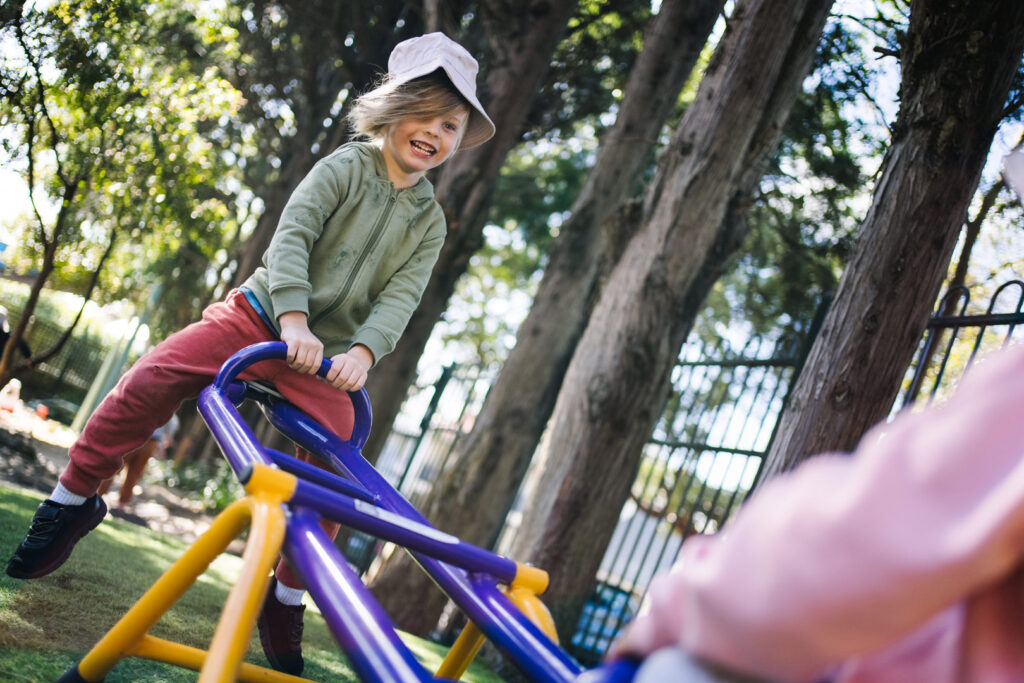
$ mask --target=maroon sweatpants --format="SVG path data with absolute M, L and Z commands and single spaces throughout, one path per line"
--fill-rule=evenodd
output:
M 60 482 L 73 493 L 87 497 L 96 493 L 102 481 L 114 475 L 122 466 L 124 456 L 144 443 L 158 427 L 166 423 L 184 400 L 196 397 L 210 383 L 225 360 L 240 349 L 254 343 L 275 340 L 276 336 L 252 308 L 241 291 L 235 290 L 222 302 L 213 304 L 206 309 L 201 320 L 172 335 L 138 360 L 100 404 L 69 451 L 70 462 L 60 477 Z M 354 421 L 353 407 L 347 394 L 332 387 L 314 376 L 293 371 L 282 359 L 256 363 L 241 374 L 240 378 L 269 380 L 291 402 L 342 438 L 350 438 Z M 282 560 L 277 569 L 278 580 L 290 587 L 300 587 L 301 583 Z M 336 536 L 339 524 L 324 520 L 321 525 L 331 538 Z M 319 465 L 320 461 L 304 450 L 296 449 L 299 459 Z
M 140 446 L 126 454 L 123 459 L 125 473 L 123 482 L 119 490 L 119 502 L 121 506 L 127 505 L 133 497 L 134 488 L 141 480 L 148 462 L 162 445 L 159 439 L 151 438 Z M 105 495 L 112 485 L 115 478 L 111 477 L 102 482 L 97 492 L 101 495 Z

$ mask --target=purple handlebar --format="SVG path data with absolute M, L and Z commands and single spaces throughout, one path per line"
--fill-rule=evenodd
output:
M 248 367 L 258 362 L 268 360 L 284 360 L 287 356 L 287 346 L 284 342 L 276 341 L 269 341 L 251 345 L 242 349 L 234 354 L 222 365 L 215 378 L 213 383 L 216 388 L 222 391 Z M 320 377 L 325 377 L 333 365 L 329 359 L 323 358 L 320 369 L 315 373 Z
M 287 358 L 287 345 L 280 341 L 270 341 L 257 343 L 241 349 L 225 361 L 215 378 L 212 387 L 219 392 L 224 393 L 228 387 L 244 370 L 258 362 L 269 360 L 283 360 Z M 349 441 L 357 448 L 361 448 L 367 440 L 372 422 L 372 408 L 364 388 L 357 391 L 347 392 L 353 404 L 355 415 L 353 431 Z M 330 359 L 324 358 L 317 373 L 318 377 L 325 378 L 332 366 Z

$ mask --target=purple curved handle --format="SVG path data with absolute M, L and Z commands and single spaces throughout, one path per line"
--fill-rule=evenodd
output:
M 280 341 L 269 341 L 250 345 L 240 350 L 227 359 L 218 372 L 213 383 L 214 388 L 222 392 L 246 369 L 255 363 L 267 360 L 284 360 L 287 356 L 287 345 Z M 362 388 L 357 391 L 347 392 L 352 402 L 355 414 L 353 431 L 349 441 L 358 448 L 366 443 L 372 422 L 372 410 L 368 395 Z M 332 367 L 331 360 L 324 358 L 316 374 L 323 379 Z

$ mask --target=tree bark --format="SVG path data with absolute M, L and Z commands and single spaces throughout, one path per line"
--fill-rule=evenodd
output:
M 1002 178 L 999 178 L 985 193 L 982 197 L 982 202 L 977 214 L 964 225 L 963 233 L 964 237 L 963 244 L 958 257 L 954 271 L 949 281 L 947 289 L 951 289 L 965 285 L 973 251 L 980 233 L 981 228 L 995 204 L 999 194 L 1006 186 Z
M 552 249 L 549 262 L 530 311 L 517 333 L 517 342 L 489 390 L 473 428 L 422 506 L 427 517 L 440 527 L 474 544 L 490 547 L 500 531 L 552 409 L 568 363 L 593 304 L 603 262 L 617 254 L 624 234 L 636 225 L 628 213 L 604 223 L 611 213 L 633 193 L 644 165 L 656 149 L 659 134 L 697 60 L 724 0 L 666 0 L 646 31 L 643 48 L 630 75 L 615 124 L 602 139 L 597 158 Z M 402 625 L 422 633 L 436 624 L 446 598 L 430 588 L 430 581 L 405 553 L 394 553 L 372 581 L 390 615 L 402 611 L 410 594 L 422 596 Z
M 836 297 L 794 390 L 761 477 L 768 477 L 791 468 L 813 454 L 828 450 L 851 451 L 867 429 L 887 416 L 926 325 L 1003 112 L 1003 106 L 1024 50 L 1024 4 L 1015 0 L 957 1 L 919 0 L 912 3 L 909 28 L 902 49 L 902 103 L 879 182 L 857 246 L 841 280 Z
M 553 579 L 545 597 L 563 634 L 570 631 L 589 590 L 635 476 L 643 448 L 668 393 L 670 373 L 680 347 L 693 324 L 697 296 L 737 244 L 744 194 L 777 144 L 781 129 L 810 65 L 832 1 L 828 0 L 739 1 L 691 106 L 661 158 L 657 175 L 645 195 L 640 228 L 611 274 L 570 363 L 543 450 L 545 468 L 537 490 L 525 506 L 526 513 L 514 555 L 548 570 Z
M 466 270 L 471 256 L 482 246 L 484 224 L 493 186 L 506 156 L 518 141 L 531 101 L 529 94 L 537 91 L 575 7 L 571 2 L 550 3 L 545 0 L 532 0 L 521 5 L 492 2 L 481 2 L 480 12 L 489 50 L 487 78 L 481 83 L 481 99 L 497 129 L 494 138 L 479 147 L 460 152 L 442 167 L 436 185 L 436 197 L 444 208 L 448 224 L 448 233 L 431 279 L 395 350 L 378 363 L 369 376 L 366 387 L 373 404 L 374 426 L 363 453 L 372 463 L 376 460 L 409 388 L 416 376 L 417 365 L 435 324 L 444 312 L 457 281 Z

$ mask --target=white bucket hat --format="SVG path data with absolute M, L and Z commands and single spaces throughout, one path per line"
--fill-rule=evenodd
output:
M 440 32 L 435 32 L 400 42 L 393 50 L 388 61 L 389 84 L 400 84 L 442 69 L 459 92 L 473 107 L 460 147 L 464 149 L 476 146 L 491 138 L 495 132 L 495 126 L 476 97 L 476 78 L 478 71 L 478 63 L 463 47 Z

